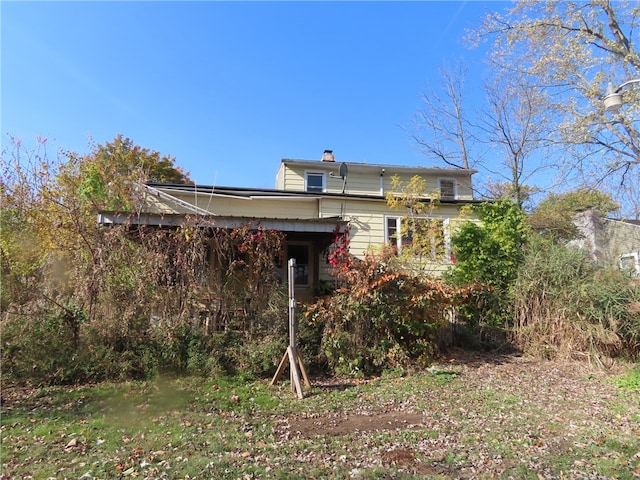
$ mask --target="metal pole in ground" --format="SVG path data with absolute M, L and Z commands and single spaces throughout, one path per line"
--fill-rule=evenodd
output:
M 291 258 L 288 262 L 288 296 L 289 306 L 288 310 L 289 326 L 289 347 L 296 348 L 296 337 L 297 333 L 296 329 L 295 314 L 296 303 L 295 298 L 295 270 L 296 262 L 295 258 Z
M 270 384 L 272 385 L 276 382 L 286 366 L 288 360 L 290 371 L 290 376 L 292 391 L 295 392 L 300 399 L 304 398 L 303 387 L 300 378 L 301 373 L 307 385 L 311 385 L 300 355 L 297 350 L 296 344 L 297 328 L 295 316 L 296 303 L 295 296 L 295 272 L 296 260 L 293 258 L 288 261 L 288 294 L 289 306 L 288 310 L 289 330 L 289 345 L 284 355 Z

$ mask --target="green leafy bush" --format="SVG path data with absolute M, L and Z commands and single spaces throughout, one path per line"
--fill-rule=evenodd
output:
M 522 248 L 526 240 L 525 216 L 523 211 L 514 203 L 506 198 L 497 202 L 479 204 L 473 207 L 473 211 L 481 222 L 480 224 L 470 221 L 463 222 L 459 228 L 452 236 L 452 245 L 456 263 L 448 273 L 448 278 L 457 283 L 465 283 L 480 282 L 501 289 L 506 288 L 516 277 L 518 268 L 523 258 Z
M 508 305 L 507 290 L 516 277 L 519 267 L 523 260 L 523 246 L 526 241 L 525 213 L 514 203 L 506 198 L 496 202 L 479 204 L 473 207 L 473 211 L 482 223 L 467 221 L 463 222 L 452 236 L 451 242 L 456 263 L 445 273 L 444 278 L 456 285 L 467 285 L 478 283 L 486 286 L 475 303 L 468 303 L 460 313 L 465 317 L 472 320 L 472 324 L 480 328 L 494 328 L 503 326 L 508 314 Z

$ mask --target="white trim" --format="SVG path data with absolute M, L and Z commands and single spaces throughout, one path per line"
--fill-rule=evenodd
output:
M 444 246 L 444 260 L 450 264 L 451 258 L 451 226 L 450 217 L 445 217 L 419 215 L 415 218 L 429 220 L 438 220 L 442 221 L 442 225 Z M 402 235 L 401 237 L 403 217 L 404 216 L 387 214 L 384 217 L 384 243 L 386 244 L 390 242 L 391 238 L 389 234 L 388 221 L 390 219 L 396 219 L 396 235 L 401 235 L 396 237 L 396 246 L 399 255 L 402 251 Z M 434 259 L 436 262 L 438 259 Z
M 306 219 L 269 218 L 249 217 L 215 216 L 211 214 L 207 217 L 204 217 L 205 223 L 213 227 L 226 228 L 236 228 L 248 225 L 261 226 L 265 228 L 283 231 L 314 233 L 333 233 L 337 223 L 346 223 L 335 217 L 329 217 Z M 149 225 L 170 227 L 184 225 L 189 214 L 181 214 L 143 213 L 139 214 L 103 211 L 97 214 L 97 222 L 101 225 Z
M 451 262 L 452 255 L 453 249 L 452 251 L 451 236 L 451 217 L 443 218 L 443 226 L 445 255 L 446 259 Z
M 396 215 L 384 215 L 384 243 L 387 244 L 392 240 L 392 236 L 389 235 L 388 220 L 391 219 L 396 219 L 396 231 L 395 236 L 396 247 L 399 253 L 401 253 L 402 245 L 401 233 L 402 229 L 402 216 Z
M 308 175 L 320 175 L 322 179 L 322 193 L 326 193 L 327 183 L 327 172 L 323 171 L 313 170 L 305 170 L 304 175 L 304 192 L 316 192 L 316 190 L 309 191 L 308 186 Z
M 311 201 L 315 201 L 323 198 L 320 196 L 303 196 L 305 197 L 297 196 L 298 197 L 291 196 L 275 196 L 263 195 L 265 196 L 259 195 L 261 196 L 251 196 L 247 199 L 254 200 L 269 200 L 288 201 L 292 200 L 298 202 Z

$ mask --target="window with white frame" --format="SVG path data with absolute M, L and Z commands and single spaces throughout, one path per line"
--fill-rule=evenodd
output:
M 385 243 L 388 243 L 395 247 L 399 251 L 401 252 L 403 240 L 402 242 L 401 231 L 402 221 L 401 217 L 397 217 L 387 216 L 385 219 Z M 405 242 L 410 239 L 406 238 Z
M 457 187 L 455 179 L 446 179 L 442 178 L 438 180 L 440 197 L 442 199 L 453 199 L 457 198 Z
M 310 192 L 325 192 L 326 186 L 326 174 L 323 172 L 305 172 L 305 191 Z
M 432 260 L 440 260 L 448 258 L 449 244 L 446 228 L 448 224 L 448 219 L 423 217 L 412 218 L 395 216 L 385 216 L 385 242 L 394 246 L 398 253 L 409 252 L 416 256 L 428 258 Z
M 619 263 L 620 269 L 624 271 L 629 272 L 632 276 L 636 277 L 640 277 L 640 260 L 639 255 L 636 251 L 635 253 L 624 254 L 620 256 Z

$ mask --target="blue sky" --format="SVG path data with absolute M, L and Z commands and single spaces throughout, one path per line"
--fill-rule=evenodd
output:
M 429 166 L 435 164 L 421 155 L 403 127 L 409 127 L 428 83 L 438 83 L 438 70 L 446 63 L 463 58 L 469 69 L 466 91 L 480 91 L 484 52 L 467 48 L 462 39 L 467 29 L 476 27 L 487 10 L 502 10 L 510 4 L 495 2 L 20 2 L 1 1 L 1 126 L 3 148 L 7 147 L 9 135 L 22 139 L 24 145 L 34 144 L 36 136 L 47 138 L 49 156 L 61 148 L 82 153 L 90 151 L 89 140 L 104 144 L 120 133 L 139 145 L 173 157 L 199 184 L 272 188 L 281 158 L 320 159 L 324 149 L 332 149 L 338 162 L 344 161 Z

